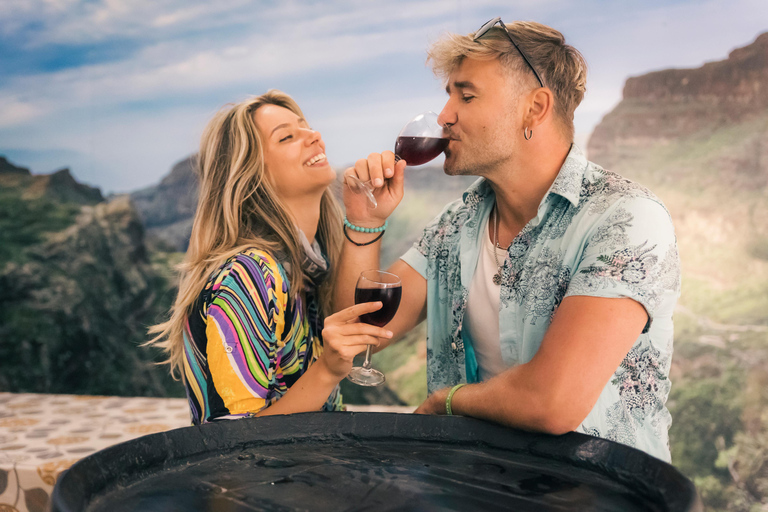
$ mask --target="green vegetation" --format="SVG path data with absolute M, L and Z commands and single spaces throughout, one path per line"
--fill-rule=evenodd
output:
M 375 355 L 375 366 L 386 374 L 389 385 L 406 404 L 413 405 L 420 405 L 427 398 L 426 373 L 426 323 L 422 323 L 409 333 L 400 341 Z
M 24 200 L 19 189 L 0 186 L 0 265 L 9 261 L 20 263 L 25 260 L 28 248 L 43 241 L 45 234 L 62 230 L 73 223 L 76 216 L 80 209 L 79 205 L 68 203 L 61 203 L 48 199 Z
M 673 420 L 670 435 L 673 464 L 695 481 L 707 510 L 721 512 L 762 512 L 768 503 L 768 221 L 768 177 L 760 148 L 768 130 L 768 116 L 757 116 L 750 121 L 706 129 L 691 136 L 653 145 L 622 149 L 615 167 L 620 173 L 649 187 L 664 201 L 675 223 L 683 270 L 683 287 L 675 322 L 675 350 L 671 375 L 672 389 L 668 404 Z
M 134 236 L 138 221 L 128 203 L 100 204 L 83 209 L 80 202 L 54 199 L 36 185 L 35 177 L 0 175 L 0 285 L 4 292 L 0 299 L 0 339 L 9 343 L 0 343 L 0 390 L 16 392 L 43 392 L 139 396 L 183 396 L 183 388 L 168 377 L 166 369 L 153 365 L 159 358 L 157 351 L 138 348 L 146 339 L 146 327 L 158 319 L 172 299 L 172 291 L 164 274 L 154 271 L 144 259 L 143 241 Z

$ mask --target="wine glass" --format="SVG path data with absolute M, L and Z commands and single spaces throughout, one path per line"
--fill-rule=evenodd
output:
M 355 295 L 355 304 L 380 301 L 383 305 L 379 310 L 361 315 L 360 320 L 365 323 L 382 327 L 391 321 L 397 311 L 401 300 L 402 286 L 400 278 L 396 275 L 388 272 L 377 270 L 366 270 L 361 273 L 356 284 Z M 371 367 L 370 359 L 372 346 L 368 345 L 366 351 L 364 363 L 361 367 L 353 367 L 347 377 L 351 381 L 359 385 L 368 386 L 378 386 L 386 380 L 383 373 Z
M 450 139 L 444 136 L 443 129 L 438 123 L 438 115 L 430 110 L 419 114 L 406 124 L 396 139 L 395 148 L 396 161 L 404 158 L 409 166 L 415 166 L 424 164 L 432 160 L 445 150 L 449 143 Z M 371 208 L 377 208 L 377 202 L 373 193 L 374 189 L 370 181 L 363 181 L 354 176 L 346 176 L 347 184 L 353 191 L 366 195 Z

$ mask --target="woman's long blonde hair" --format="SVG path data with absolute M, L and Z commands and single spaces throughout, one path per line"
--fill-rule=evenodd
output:
M 302 267 L 303 251 L 298 229 L 265 173 L 262 141 L 255 124 L 254 113 L 263 105 L 279 105 L 304 118 L 303 114 L 297 103 L 288 95 L 276 90 L 270 90 L 265 94 L 224 108 L 215 115 L 204 130 L 197 162 L 199 177 L 199 198 L 186 258 L 179 268 L 180 273 L 178 294 L 167 321 L 149 328 L 149 333 L 156 336 L 145 344 L 162 348 L 167 353 L 172 375 L 176 378 L 183 374 L 183 337 L 188 317 L 212 273 L 231 257 L 249 248 L 255 248 L 269 252 L 286 265 L 292 297 L 303 291 L 306 278 Z M 340 207 L 331 190 L 327 189 L 321 198 L 320 217 L 316 237 L 328 258 L 330 272 L 320 287 L 319 296 L 320 315 L 328 315 L 333 290 L 334 270 L 340 254 L 342 215 Z

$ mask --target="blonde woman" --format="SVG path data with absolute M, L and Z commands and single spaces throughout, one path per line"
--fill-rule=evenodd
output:
M 195 425 L 221 419 L 322 410 L 339 410 L 342 406 L 338 383 L 350 372 L 353 356 L 393 334 L 385 329 L 357 322 L 358 316 L 381 308 L 381 303 L 359 304 L 329 316 L 335 267 L 340 252 L 343 221 L 341 211 L 329 188 L 337 176 L 325 157 L 325 145 L 319 133 L 310 128 L 296 102 L 286 94 L 274 91 L 224 109 L 211 120 L 203 134 L 199 156 L 200 195 L 188 252 L 182 268 L 179 290 L 169 321 L 149 330 L 157 336 L 149 342 L 166 350 L 173 375 L 183 377 Z

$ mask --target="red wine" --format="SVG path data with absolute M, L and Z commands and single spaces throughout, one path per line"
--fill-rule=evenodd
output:
M 401 136 L 397 138 L 395 146 L 395 154 L 406 161 L 408 165 L 421 165 L 435 158 L 447 148 L 450 139 L 446 138 L 426 137 L 417 137 Z
M 360 317 L 361 321 L 365 323 L 377 326 L 382 327 L 391 321 L 398 309 L 401 298 L 402 287 L 400 286 L 385 288 L 356 288 L 355 293 L 355 303 L 359 304 L 363 303 L 381 301 L 384 305 L 380 309 L 371 313 L 365 314 Z

